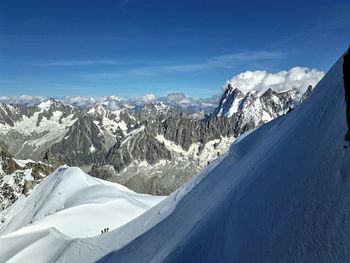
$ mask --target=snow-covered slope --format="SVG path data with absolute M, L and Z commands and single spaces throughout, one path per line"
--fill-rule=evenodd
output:
M 3 223 L 0 226 L 0 235 L 5 235 L 16 236 L 54 227 L 58 231 L 70 237 L 86 237 L 99 235 L 104 228 L 115 229 L 139 215 L 164 198 L 138 194 L 130 190 L 123 186 L 91 177 L 78 168 L 60 167 L 45 179 L 32 193 L 29 197 L 22 197 L 12 206 L 0 214 Z
M 71 226 L 63 226 L 63 231 L 70 231 L 72 236 L 68 236 L 60 232 L 56 228 L 60 223 L 55 220 L 51 220 L 51 227 L 46 223 L 42 224 L 40 219 L 34 228 L 25 227 L 9 234 L 0 235 L 0 246 L 2 249 L 0 253 L 0 262 L 95 262 L 104 255 L 118 248 L 122 247 L 152 227 L 171 214 L 176 207 L 177 203 L 215 167 L 224 156 L 220 156 L 218 160 L 212 163 L 208 166 L 198 175 L 185 185 L 172 194 L 167 198 L 136 194 L 137 198 L 140 198 L 151 206 L 159 202 L 159 203 L 135 219 L 129 218 L 122 227 L 115 229 L 107 234 L 96 235 L 94 230 L 92 237 L 82 238 L 73 238 Z M 8 214 L 7 218 L 13 218 L 17 211 L 23 209 L 23 201 L 19 201 L 2 215 Z M 95 225 L 100 223 L 95 221 L 87 220 L 87 217 L 79 217 L 79 228 L 87 230 L 89 225 Z M 68 168 L 67 171 L 65 166 L 56 172 L 64 172 L 65 175 L 72 174 L 81 174 L 80 170 L 76 168 Z M 115 220 L 120 214 L 118 209 L 111 211 Z M 128 192 L 132 192 L 118 184 L 108 183 Z M 19 216 L 25 216 L 31 212 L 27 210 Z M 89 216 L 97 212 L 90 210 Z M 54 211 L 56 206 L 51 206 L 50 210 Z M 105 183 L 102 179 L 97 181 Z M 105 229 L 105 223 L 101 224 Z M 85 209 L 89 210 L 88 205 Z M 50 219 L 50 215 L 46 218 Z M 106 220 L 104 216 L 102 220 Z M 87 231 L 85 235 L 88 236 Z

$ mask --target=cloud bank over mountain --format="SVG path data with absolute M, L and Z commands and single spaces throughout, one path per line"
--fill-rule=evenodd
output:
M 233 77 L 229 82 L 229 83 L 233 84 L 239 88 L 242 92 L 246 93 L 250 91 L 256 91 L 263 92 L 270 88 L 275 91 L 278 92 L 294 89 L 297 89 L 304 93 L 309 85 L 311 85 L 314 87 L 324 75 L 325 73 L 317 69 L 310 69 L 306 67 L 295 67 L 285 71 L 281 71 L 276 73 L 272 73 L 265 71 L 247 71 L 239 74 Z

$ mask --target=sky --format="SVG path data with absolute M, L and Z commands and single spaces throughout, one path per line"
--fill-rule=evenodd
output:
M 30 95 L 35 96 L 141 96 L 152 93 L 161 96 L 175 92 L 182 92 L 191 97 L 209 97 L 218 93 L 226 81 L 236 75 L 247 70 L 264 70 L 270 72 L 276 72 L 298 66 L 312 68 L 327 71 L 350 44 L 350 0 L 272 1 L 168 0 L 0 0 L 0 95 L 5 96 Z

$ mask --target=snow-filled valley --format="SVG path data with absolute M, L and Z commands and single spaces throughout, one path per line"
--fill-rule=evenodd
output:
M 28 197 L 22 196 L 10 207 L 1 212 L 0 237 L 0 262 L 303 262 L 347 262 L 350 258 L 350 161 L 349 144 L 344 139 L 347 128 L 342 67 L 344 58 L 340 58 L 307 99 L 297 108 L 248 133 L 234 141 L 229 151 L 219 157 L 181 187 L 167 197 L 157 197 L 136 193 L 120 185 L 91 177 L 78 168 L 62 166 L 42 181 Z M 156 140 L 180 152 L 182 151 L 159 135 Z M 101 229 L 110 228 L 109 233 L 101 234 Z

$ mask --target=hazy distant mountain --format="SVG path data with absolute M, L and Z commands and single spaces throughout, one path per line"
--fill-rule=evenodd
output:
M 219 96 L 214 96 L 210 98 L 195 98 L 187 97 L 182 93 L 173 93 L 163 97 L 157 97 L 153 94 L 149 94 L 141 97 L 136 97 L 132 98 L 115 96 L 95 97 L 71 96 L 52 98 L 50 98 L 61 102 L 66 105 L 74 106 L 75 107 L 90 108 L 97 104 L 105 106 L 111 110 L 130 109 L 134 109 L 136 110 L 143 107 L 148 103 L 163 103 L 188 112 L 197 112 L 201 111 L 210 112 L 215 108 L 219 99 Z M 0 103 L 15 105 L 35 106 L 50 99 L 49 97 L 38 96 L 40 97 L 23 95 L 24 96 L 14 96 L 10 97 L 6 96 L 0 96 Z

